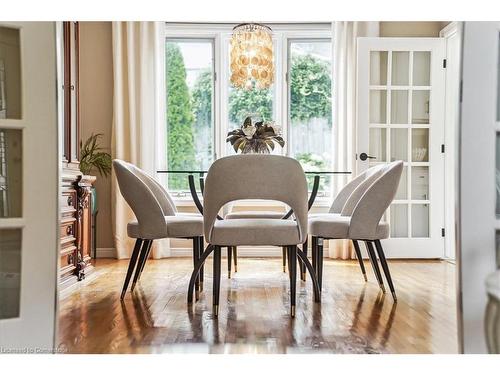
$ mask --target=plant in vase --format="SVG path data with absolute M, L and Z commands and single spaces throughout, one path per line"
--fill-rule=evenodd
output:
M 97 170 L 101 177 L 108 177 L 111 173 L 112 159 L 109 153 L 103 151 L 98 142 L 102 134 L 92 134 L 85 142 L 80 144 L 80 164 L 79 162 L 80 171 L 85 175 L 89 175 L 93 170 Z M 97 195 L 95 187 L 91 187 L 92 192 L 91 196 L 92 200 L 91 206 L 92 210 L 91 213 L 94 219 L 93 222 L 93 228 L 94 233 L 92 246 L 94 250 L 94 258 L 96 255 L 96 232 L 95 234 L 96 226 L 96 218 L 98 210 L 97 207 Z
M 280 128 L 271 122 L 258 121 L 253 124 L 251 117 L 246 117 L 241 128 L 229 132 L 225 141 L 231 143 L 235 152 L 241 151 L 242 154 L 255 153 L 269 154 L 270 152 L 274 150 L 276 144 L 277 144 L 284 148 L 285 142 L 281 135 L 281 131 Z
M 90 174 L 93 169 L 97 170 L 101 176 L 106 177 L 111 173 L 112 158 L 110 154 L 102 151 L 102 149 L 98 143 L 99 139 L 103 134 L 92 134 L 80 147 L 80 162 L 79 166 L 82 173 L 86 175 Z

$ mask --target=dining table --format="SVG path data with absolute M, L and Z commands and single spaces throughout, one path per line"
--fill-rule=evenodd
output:
M 196 186 L 195 177 L 196 175 L 198 177 L 199 185 L 199 190 L 203 195 L 204 187 L 204 182 L 205 176 L 208 172 L 208 170 L 157 170 L 157 174 L 182 174 L 187 175 L 188 179 L 189 190 L 194 203 L 201 214 L 203 214 L 203 206 L 199 198 Z M 310 210 L 314 203 L 318 193 L 320 184 L 320 178 L 332 175 L 350 175 L 351 171 L 305 171 L 304 173 L 308 176 L 313 176 L 313 185 L 308 200 L 308 209 Z M 292 210 L 287 211 L 281 219 L 288 219 L 293 214 Z M 222 219 L 220 216 L 218 219 Z

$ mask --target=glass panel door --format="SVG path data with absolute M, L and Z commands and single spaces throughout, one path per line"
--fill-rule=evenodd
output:
M 395 249 L 393 255 L 419 257 L 444 252 L 443 243 L 440 239 L 443 213 L 442 197 L 444 186 L 441 146 L 443 133 L 444 118 L 439 107 L 433 108 L 432 99 L 437 103 L 444 97 L 443 87 L 444 81 L 440 57 L 443 53 L 441 41 L 435 40 L 393 38 L 361 38 L 358 60 L 360 64 L 358 87 L 359 96 L 358 109 L 358 155 L 364 152 L 369 154 L 370 158 L 364 161 L 357 158 L 358 173 L 377 164 L 400 160 L 404 162 L 404 168 L 396 196 L 386 215 L 391 228 L 391 239 L 397 239 L 400 249 Z M 436 249 L 419 252 L 424 247 L 422 241 L 436 239 Z M 403 239 L 408 244 L 406 253 L 401 247 Z
M 59 227 L 58 200 L 60 156 L 58 152 L 57 86 L 62 89 L 62 81 L 57 82 L 56 71 L 56 39 L 54 22 L 1 22 L 0 27 L 0 347 L 4 353 L 52 352 L 54 348 L 57 292 L 57 255 L 59 251 Z M 45 152 L 49 157 L 40 157 Z

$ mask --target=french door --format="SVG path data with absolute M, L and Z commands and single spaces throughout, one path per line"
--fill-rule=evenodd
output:
M 445 45 L 443 40 L 438 38 L 358 38 L 357 107 L 357 143 L 356 168 L 359 173 L 376 164 L 399 160 L 404 161 L 404 169 L 395 199 L 385 214 L 385 219 L 391 226 L 390 238 L 383 243 L 388 256 L 403 258 L 438 258 L 444 256 L 444 129 Z
M 56 55 L 55 24 L 47 22 L 0 22 L 0 29 L 0 339 L 0 353 L 45 353 L 53 350 L 55 331 L 58 241 L 58 172 L 59 164 L 56 89 Z

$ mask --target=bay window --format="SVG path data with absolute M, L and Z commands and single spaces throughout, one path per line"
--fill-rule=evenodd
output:
M 273 153 L 293 157 L 300 161 L 305 171 L 328 171 L 332 169 L 333 140 L 332 119 L 332 43 L 330 24 L 284 25 L 271 25 L 273 32 L 275 75 L 274 84 L 267 89 L 244 90 L 232 87 L 230 82 L 229 53 L 232 25 L 180 24 L 166 23 L 166 95 L 167 99 L 166 134 L 166 164 L 169 170 L 206 170 L 216 158 L 236 153 L 229 144 L 225 142 L 227 132 L 241 126 L 246 116 L 267 121 L 273 121 L 281 127 L 286 143 L 284 148 L 276 147 Z M 188 188 L 186 175 L 169 174 L 168 187 L 174 194 L 183 195 Z M 319 196 L 331 197 L 331 180 L 328 176 L 321 179 Z

